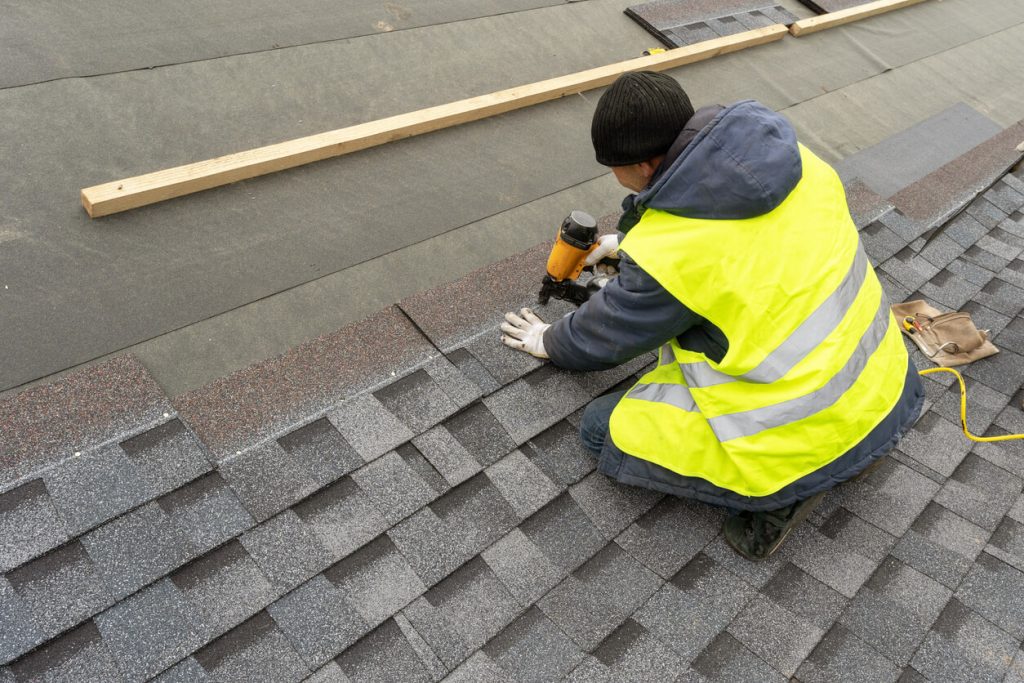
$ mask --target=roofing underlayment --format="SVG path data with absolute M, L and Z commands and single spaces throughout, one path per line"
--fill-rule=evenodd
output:
M 894 452 L 867 480 L 838 487 L 768 562 L 747 563 L 723 543 L 721 511 L 615 483 L 599 474 L 576 434 L 581 410 L 592 397 L 635 380 L 653 356 L 601 373 L 567 373 L 498 343 L 500 315 L 535 299 L 550 243 L 498 260 L 549 237 L 570 207 L 611 212 L 622 194 L 589 150 L 590 94 L 90 223 L 74 201 L 81 186 L 438 103 L 638 55 L 652 38 L 622 14 L 630 0 L 405 3 L 376 9 L 305 0 L 287 11 L 274 3 L 142 7 L 131 16 L 115 1 L 76 14 L 64 3 L 37 2 L 0 26 L 0 181 L 9 191 L 0 197 L 0 389 L 18 388 L 0 397 L 0 683 L 35 681 L 598 681 L 1024 681 L 1024 441 L 972 444 L 959 432 L 959 394 L 947 375 L 926 377 L 927 411 Z M 966 367 L 971 431 L 991 435 L 1024 430 L 1024 169 L 1006 173 L 1024 136 L 1024 7 L 1016 0 L 944 0 L 805 38 L 788 40 L 673 71 L 698 103 L 756 97 L 789 116 L 804 142 L 839 168 L 867 251 L 892 302 L 921 298 L 944 310 L 967 310 L 1002 352 Z M 555 301 L 538 312 L 550 321 L 571 309 Z M 797 17 L 810 14 L 794 0 L 779 2 Z M 909 345 L 919 368 L 931 364 Z
M 958 430 L 958 393 L 950 380 L 927 378 L 927 412 L 882 466 L 865 481 L 840 485 L 769 561 L 754 564 L 738 557 L 721 539 L 722 513 L 707 506 L 614 483 L 599 473 L 576 435 L 581 409 L 593 396 L 634 381 L 652 356 L 600 373 L 566 373 L 498 343 L 499 314 L 533 300 L 548 245 L 514 257 L 170 401 L 133 356 L 123 355 L 0 402 L 0 449 L 0 681 L 300 681 L 462 681 L 633 680 L 738 681 L 995 680 L 1024 678 L 1024 443 L 971 444 Z M 969 310 L 1002 351 L 967 367 L 971 429 L 986 434 L 1024 431 L 1024 169 L 1007 175 L 974 199 L 1015 158 L 1024 127 L 1018 123 L 885 200 L 852 175 L 847 177 L 852 213 L 892 301 L 921 297 L 947 310 Z M 863 172 L 886 166 L 912 130 L 848 163 Z M 979 116 L 958 109 L 921 125 L 929 128 Z M 541 311 L 549 320 L 569 310 L 558 302 Z M 914 350 L 920 368 L 931 364 Z

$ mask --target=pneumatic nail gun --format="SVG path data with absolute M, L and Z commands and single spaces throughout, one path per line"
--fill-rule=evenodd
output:
M 597 224 L 594 218 L 585 212 L 574 209 L 562 223 L 547 263 L 547 273 L 543 280 L 537 301 L 542 305 L 547 304 L 552 297 L 568 301 L 580 305 L 588 300 L 592 294 L 607 282 L 606 277 L 593 277 L 585 285 L 577 282 L 582 272 L 592 270 L 592 266 L 586 266 L 584 260 L 597 245 Z M 615 260 L 603 259 L 602 263 L 615 264 Z

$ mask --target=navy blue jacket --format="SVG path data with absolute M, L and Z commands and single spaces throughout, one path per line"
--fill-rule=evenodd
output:
M 626 233 L 649 207 L 690 218 L 743 219 L 755 217 L 775 209 L 789 194 L 803 175 L 795 131 L 785 118 L 754 101 L 743 101 L 727 107 L 715 106 L 698 110 L 670 149 L 650 183 L 642 192 L 626 197 L 618 229 Z M 683 305 L 621 250 L 620 274 L 571 315 L 554 322 L 544 335 L 544 346 L 555 365 L 574 370 L 598 370 L 613 367 L 676 338 L 683 348 L 704 353 L 712 360 L 722 360 L 730 343 L 721 330 Z M 758 510 L 778 509 L 851 478 L 888 451 L 919 416 L 924 392 L 913 366 L 909 364 L 903 397 L 887 418 L 857 446 L 824 467 L 766 497 L 750 498 L 718 487 L 702 479 L 681 476 L 652 463 L 622 453 L 608 437 L 598 468 L 624 483 L 647 487 L 735 509 Z

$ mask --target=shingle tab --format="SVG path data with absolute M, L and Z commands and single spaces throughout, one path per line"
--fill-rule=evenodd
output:
M 373 683 L 377 681 L 401 681 L 411 683 L 429 683 L 432 679 L 428 668 L 395 621 L 391 618 L 338 657 L 337 662 L 343 671 L 353 683 Z
M 479 336 L 465 345 L 465 349 L 482 364 L 487 371 L 499 384 L 503 386 L 522 377 L 531 371 L 544 365 L 542 361 L 528 354 L 510 348 L 500 342 L 500 333 L 496 328 L 493 335 L 487 334 Z
M 255 521 L 232 490 L 217 472 L 212 472 L 158 499 L 157 503 L 170 519 L 173 525 L 197 553 L 203 553 L 240 534 L 254 525 Z
M 862 481 L 845 485 L 842 505 L 863 519 L 896 536 L 902 536 L 913 521 L 932 499 L 939 487 L 936 483 L 891 458 L 886 458 L 878 468 Z
M 517 380 L 483 399 L 484 403 L 511 436 L 514 442 L 518 445 L 523 443 L 569 414 L 573 410 L 567 410 L 564 415 L 559 415 L 548 406 L 534 388 L 524 380 Z
M 320 418 L 283 436 L 277 440 L 282 449 L 296 460 L 302 463 L 318 485 L 327 485 L 362 465 L 364 461 L 326 418 Z
M 261 446 L 248 450 L 220 465 L 220 472 L 236 493 L 243 504 L 257 521 L 263 521 L 295 503 L 316 490 L 317 485 L 312 476 L 298 457 L 287 453 L 275 442 L 269 442 Z
M 458 535 L 436 514 L 428 507 L 411 516 L 388 531 L 388 535 L 406 558 L 425 585 L 430 586 L 438 582 L 471 557 L 474 553 L 467 540 Z
M 453 668 L 479 648 L 511 622 L 521 611 L 520 605 L 484 561 L 479 556 L 461 567 L 405 609 L 403 613 L 447 667 Z
M 444 427 L 477 461 L 486 466 L 495 462 L 516 447 L 508 434 L 495 417 L 482 402 L 477 402 L 444 422 Z
M 406 459 L 396 452 L 390 452 L 363 467 L 352 475 L 353 479 L 381 512 L 389 524 L 395 524 L 436 498 L 437 493 L 428 483 L 424 481 Z
M 0 576 L 0 662 L 8 662 L 23 654 L 44 640 L 44 634 L 35 623 L 30 608 L 15 592 L 6 579 Z
M 557 498 L 520 525 L 522 532 L 548 559 L 552 564 L 566 572 L 572 571 L 595 554 L 605 545 L 605 541 L 599 531 L 575 501 L 566 493 Z
M 196 436 L 176 418 L 119 444 L 137 471 L 137 476 L 144 481 L 147 488 L 146 497 L 150 498 L 166 493 L 207 472 L 212 468 L 205 449 Z
M 966 439 L 961 438 L 962 433 L 958 426 L 936 412 L 928 412 L 921 417 L 913 427 L 899 442 L 899 450 L 946 477 L 951 475 L 970 449 L 971 445 Z
M 512 528 L 518 520 L 513 509 L 486 475 L 481 473 L 450 491 L 430 505 L 430 509 L 442 519 L 448 528 L 462 539 L 473 554 L 480 552 Z
M 462 375 L 471 380 L 483 395 L 491 393 L 501 387 L 498 382 L 478 359 L 465 348 L 457 348 L 445 356 L 459 370 Z
M 64 522 L 57 512 L 42 479 L 35 479 L 0 494 L 0 572 L 8 570 L 58 545 L 68 538 Z
M 236 539 L 185 566 L 171 575 L 171 580 L 186 597 L 211 631 L 211 635 L 218 635 L 241 623 L 262 609 L 277 597 L 278 593 L 259 569 L 253 559 Z
M 950 597 L 950 590 L 895 559 L 887 559 L 840 617 L 840 622 L 888 658 L 901 666 L 908 664 L 915 650 L 923 640 L 930 626 Z
M 957 590 L 956 597 L 966 605 L 1019 640 L 1024 638 L 1024 573 L 987 553 L 982 552 L 974 567 Z
M 341 559 L 385 530 L 389 525 L 363 492 L 350 477 L 345 477 L 294 507 L 295 512 L 313 531 L 334 560 Z
M 482 556 L 492 570 L 522 605 L 530 605 L 552 588 L 568 573 L 564 570 L 555 566 L 521 530 L 517 527 L 482 553 Z
M 840 624 L 835 624 L 797 671 L 795 678 L 803 683 L 862 683 L 866 681 L 886 681 L 895 682 L 900 676 L 900 669 L 870 646 Z
M 911 528 L 899 541 L 892 552 L 893 556 L 950 588 L 956 588 L 972 566 L 974 560 L 984 547 L 990 533 L 935 503 L 931 503 L 915 521 Z
M 11 669 L 17 682 L 44 680 L 48 683 L 107 683 L 126 680 L 121 673 L 115 660 L 108 650 L 94 623 L 89 621 L 52 641 L 11 665 Z
M 551 364 L 546 365 L 526 375 L 524 380 L 554 413 L 562 418 L 587 404 L 592 398 L 591 392 L 579 380 L 579 373 L 568 372 L 560 369 Z
M 367 463 L 415 436 L 411 430 L 382 405 L 380 401 L 371 394 L 363 394 L 345 401 L 326 416 L 338 430 L 349 444 L 350 443 Z
M 257 680 L 273 681 L 277 683 L 296 683 L 311 673 L 265 610 L 203 648 L 194 655 L 196 659 L 215 681 L 227 683 L 250 683 Z
M 1024 357 L 1004 348 L 1000 353 L 985 359 L 981 362 L 972 363 L 964 369 L 964 375 L 978 380 L 989 387 L 1010 397 L 1019 390 L 1024 377 L 1021 373 L 1024 369 Z
M 570 672 L 585 657 L 577 645 L 556 626 L 536 607 L 531 607 L 527 612 L 513 622 L 483 648 L 485 654 L 509 674 L 512 679 L 524 683 L 542 683 L 556 679 Z
M 470 478 L 482 469 L 482 465 L 442 426 L 438 426 L 413 439 L 413 444 L 450 485 L 455 486 Z
M 95 567 L 78 541 L 74 541 L 14 570 L 6 576 L 11 585 L 31 611 L 34 621 L 48 637 L 52 637 L 64 630 L 79 623 L 113 604 L 113 599 L 97 575 Z
M 594 472 L 570 488 L 570 494 L 608 540 L 613 538 L 641 515 L 650 510 L 664 495 L 653 490 L 619 484 L 599 472 Z
M 206 672 L 202 667 L 192 656 L 181 661 L 152 680 L 156 683 L 211 683 L 212 679 L 208 676 Z
M 773 669 L 727 632 L 722 632 L 700 654 L 692 663 L 692 669 L 712 681 L 760 681 L 764 683 L 782 683 L 788 679 Z
M 312 529 L 291 510 L 287 510 L 242 535 L 240 541 L 275 587 L 281 591 L 290 590 L 326 568 L 332 562 L 329 553 Z
M 46 473 L 44 479 L 55 506 L 67 523 L 70 536 L 75 536 L 122 513 L 145 502 L 150 490 L 122 449 L 115 444 L 92 452 L 68 459 Z
M 912 660 L 913 667 L 930 679 L 953 683 L 971 683 L 984 680 L 1000 680 L 1007 671 L 1020 645 L 1015 639 L 972 612 L 957 600 L 953 599 L 948 603 Z
M 370 626 L 376 626 L 395 613 L 424 592 L 426 588 L 407 561 L 387 535 L 382 535 L 324 572 L 325 577 L 342 590 L 348 602 L 354 606 Z
M 787 563 L 760 591 L 773 601 L 804 621 L 817 627 L 823 632 L 829 629 L 849 602 L 846 598 L 830 587 L 814 578 L 794 565 Z
M 106 645 L 117 660 L 128 681 L 143 681 L 158 673 L 186 655 L 204 642 L 203 635 L 209 631 L 199 615 L 169 580 L 163 580 L 121 602 L 94 619 Z
M 309 667 L 317 668 L 340 653 L 361 637 L 369 630 L 369 626 L 339 588 L 322 575 L 318 575 L 271 605 L 267 610 Z
M 537 511 L 560 493 L 560 488 L 548 479 L 542 471 L 521 452 L 517 449 L 486 469 L 486 474 L 504 499 L 508 501 L 518 518 L 523 519 Z
M 637 681 L 674 680 L 688 669 L 687 662 L 632 619 L 627 619 L 624 624 L 607 637 L 594 651 L 594 656 L 607 673 L 609 681 Z
M 388 411 L 404 423 L 415 434 L 419 434 L 457 411 L 459 407 L 427 372 L 421 369 L 378 390 L 373 395 Z
M 537 603 L 544 613 L 586 650 L 592 650 L 655 592 L 662 582 L 656 574 L 645 568 L 614 544 L 610 544 L 574 572 Z
M 733 619 L 756 594 L 755 590 L 733 574 L 704 554 L 698 554 L 668 583 L 662 586 L 632 617 L 688 661 L 694 659 Z
M 896 538 L 887 532 L 861 519 L 844 508 L 839 506 L 819 525 L 819 531 L 825 536 L 852 550 L 858 554 L 876 561 L 880 561 L 885 557 L 896 542 Z
M 1002 521 L 991 537 L 987 552 L 995 556 L 1020 570 L 1024 571 L 1024 525 L 1007 515 Z
M 617 544 L 665 579 L 670 578 L 677 572 L 714 538 L 720 529 L 723 518 L 719 511 L 705 504 L 675 497 L 665 497 L 620 534 L 616 539 Z
M 968 455 L 935 497 L 935 501 L 977 525 L 987 529 L 994 530 L 1006 512 L 1016 500 L 1022 486 L 1020 479 L 972 453 Z
M 847 597 L 852 597 L 876 567 L 877 561 L 866 558 L 827 537 L 808 525 L 796 529 L 779 551 L 782 556 L 809 574 Z
M 445 679 L 445 683 L 515 683 L 513 679 L 487 656 L 481 651 L 477 651 L 473 656 L 466 660 Z
M 523 452 L 554 482 L 562 486 L 568 486 L 579 481 L 596 468 L 596 456 L 582 445 L 578 429 L 566 421 L 561 421 L 534 437 L 522 447 Z
M 163 510 L 155 503 L 150 503 L 126 515 L 114 520 L 82 537 L 82 543 L 99 570 L 108 587 L 117 598 L 121 599 L 184 563 L 192 552 L 184 538 L 180 536 Z
M 822 638 L 824 630 L 802 619 L 763 596 L 757 596 L 749 602 L 728 627 L 728 632 L 776 669 L 789 676 L 793 676 L 801 663 Z

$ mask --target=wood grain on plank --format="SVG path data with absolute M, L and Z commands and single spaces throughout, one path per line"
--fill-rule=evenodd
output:
M 328 158 L 343 155 L 401 139 L 477 120 L 608 85 L 624 72 L 640 70 L 666 70 L 781 39 L 788 31 L 784 25 L 778 24 L 688 46 L 462 100 L 352 126 L 81 189 L 81 202 L 92 218 L 104 216 Z
M 920 3 L 925 0 L 880 0 L 851 8 L 798 21 L 791 25 L 789 30 L 792 35 L 797 37 L 863 19 L 880 14 Z

